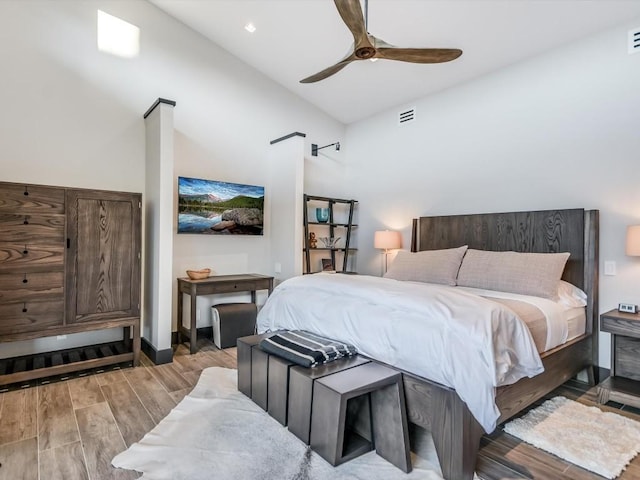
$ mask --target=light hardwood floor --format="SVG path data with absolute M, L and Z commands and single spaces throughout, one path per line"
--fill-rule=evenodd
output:
M 164 417 L 195 385 L 202 370 L 211 366 L 236 367 L 236 349 L 218 350 L 208 339 L 199 340 L 199 351 L 192 356 L 183 344 L 176 349 L 173 363 L 156 366 L 143 356 L 142 366 L 95 374 L 0 394 L 0 480 L 74 480 L 133 479 L 139 476 L 136 472 L 114 469 L 110 463 L 112 457 L 138 440 Z M 478 464 L 478 475 L 485 480 L 535 479 L 552 480 L 594 480 L 602 478 L 528 445 L 499 430 L 483 438 Z M 581 383 L 569 381 L 549 396 L 563 395 L 589 405 L 595 405 L 595 389 L 588 389 Z M 640 410 L 610 402 L 605 408 L 640 421 Z M 636 458 L 621 476 L 620 480 L 640 480 L 640 458 Z
M 195 385 L 202 369 L 212 366 L 236 367 L 236 348 L 219 350 L 209 341 L 205 339 L 199 343 L 200 350 L 194 355 L 189 355 L 188 348 L 181 344 L 174 353 L 174 363 L 156 366 L 143 355 L 142 366 L 94 374 L 53 383 L 38 382 L 37 386 L 11 391 L 0 395 L 0 480 L 81 480 L 134 479 L 140 477 L 136 472 L 114 469 L 110 462 L 115 455 L 140 439 L 160 421 Z

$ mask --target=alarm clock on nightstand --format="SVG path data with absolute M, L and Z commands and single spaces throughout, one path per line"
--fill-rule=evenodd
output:
M 627 313 L 631 313 L 635 314 L 638 313 L 638 306 L 634 304 L 620 303 L 619 303 L 618 307 L 618 311 L 620 312 Z

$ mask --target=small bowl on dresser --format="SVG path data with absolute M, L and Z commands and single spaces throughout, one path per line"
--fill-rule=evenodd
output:
M 186 272 L 188 276 L 191 280 L 195 280 L 204 279 L 209 277 L 212 269 L 206 268 L 198 270 L 187 270 Z

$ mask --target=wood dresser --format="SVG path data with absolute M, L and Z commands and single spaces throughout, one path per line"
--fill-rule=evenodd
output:
M 140 347 L 140 306 L 141 194 L 8 183 L 0 183 L 0 343 L 113 328 L 124 328 L 123 341 L 110 344 L 0 360 L 0 385 L 128 361 L 138 364 Z

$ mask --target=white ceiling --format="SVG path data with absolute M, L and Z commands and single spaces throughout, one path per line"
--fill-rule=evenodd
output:
M 396 46 L 458 48 L 465 52 L 458 60 L 442 64 L 424 65 L 382 60 L 354 62 L 333 76 L 317 83 L 299 84 L 300 80 L 337 62 L 348 53 L 353 40 L 331 0 L 149 0 L 154 4 L 211 40 L 240 59 L 343 123 L 351 123 L 392 107 L 410 106 L 412 101 L 608 28 L 637 19 L 640 27 L 640 0 L 369 0 L 368 29 L 371 34 Z M 622 30 L 620 49 L 626 51 L 626 31 Z M 252 35 L 243 28 L 250 21 L 257 29 Z

